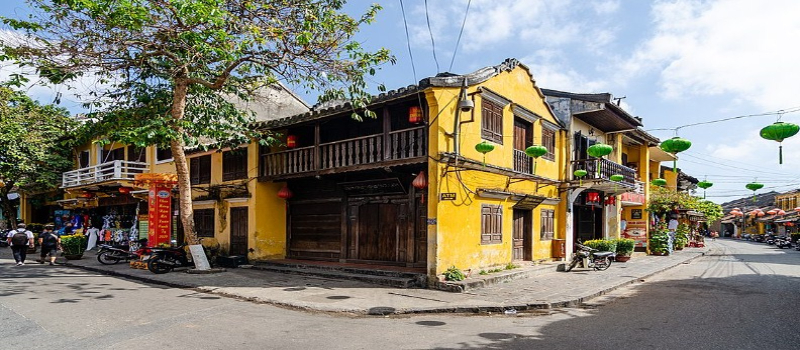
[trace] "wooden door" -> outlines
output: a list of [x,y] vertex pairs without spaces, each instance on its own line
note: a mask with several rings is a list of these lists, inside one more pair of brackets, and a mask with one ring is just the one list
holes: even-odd
[[531,210],[514,209],[513,212],[513,232],[512,255],[514,260],[532,260],[532,219]]
[[[401,206],[394,203],[368,203],[358,207],[358,227],[356,239],[357,243],[357,259],[381,261],[401,261],[405,258],[401,254],[400,244],[406,243],[406,230],[401,223]],[[405,253],[405,247],[401,250]]]
[[230,248],[229,255],[239,255],[246,256],[248,252],[248,231],[249,227],[248,222],[248,207],[235,207],[230,209]]

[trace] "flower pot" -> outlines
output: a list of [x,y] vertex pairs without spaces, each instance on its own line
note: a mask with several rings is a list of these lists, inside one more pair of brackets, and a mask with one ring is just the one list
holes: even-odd
[[82,259],[83,255],[81,254],[63,254],[64,258],[68,260],[78,260]]
[[616,255],[615,260],[617,262],[626,262],[631,259],[631,256]]

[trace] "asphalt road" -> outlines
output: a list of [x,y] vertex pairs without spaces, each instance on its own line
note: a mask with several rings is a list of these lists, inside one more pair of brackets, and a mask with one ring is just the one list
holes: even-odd
[[31,265],[14,268],[7,248],[0,249],[0,349],[148,349],[174,346],[199,349],[633,349],[800,349],[798,309],[800,298],[800,251],[782,250],[764,244],[735,241],[718,241],[718,247],[708,256],[694,260],[643,282],[594,300],[583,307],[506,315],[427,315],[396,317],[357,317],[295,311],[186,290],[150,285],[59,266]]

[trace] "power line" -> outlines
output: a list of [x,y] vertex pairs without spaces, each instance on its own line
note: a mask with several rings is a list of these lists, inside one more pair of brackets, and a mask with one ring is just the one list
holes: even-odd
[[681,161],[697,164],[706,165],[709,163],[737,170],[747,171],[749,172],[774,175],[785,175],[787,174],[766,171],[756,170],[739,167],[723,163],[716,162],[687,154],[685,155],[700,160],[704,162],[700,162],[684,159]]
[[720,119],[701,122],[682,125],[678,126],[674,128],[664,128],[648,129],[645,131],[675,131],[677,134],[677,131],[683,128],[695,126],[715,123],[739,119],[746,118],[762,116],[776,115],[781,116],[785,114],[792,113],[800,111],[800,106],[796,107],[770,112],[756,114],[744,115]]
[[435,43],[431,27],[430,22],[428,7],[428,1],[426,0],[424,2],[425,9],[425,13],[427,25],[432,45],[432,48],[433,56],[436,66],[437,70],[437,74],[438,73],[442,72],[440,70],[435,48]]
[[464,17],[454,50],[453,53],[448,71],[452,72],[452,69],[456,55],[465,26],[466,21],[468,17],[469,10],[471,3],[472,0],[469,0],[466,9]]
[[414,85],[418,83],[412,50],[410,43],[410,38],[407,21],[405,12],[404,7],[403,0],[399,0],[400,5],[405,28],[405,32],[407,40],[407,46],[410,59],[412,68],[412,72],[414,81]]

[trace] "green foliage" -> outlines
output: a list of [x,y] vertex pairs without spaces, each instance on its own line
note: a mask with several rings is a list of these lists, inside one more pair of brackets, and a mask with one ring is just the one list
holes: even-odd
[[64,236],[61,237],[61,244],[63,251],[64,255],[78,255],[82,254],[85,250],[87,246],[87,237],[80,233],[76,234]]
[[582,244],[591,248],[596,249],[600,251],[608,251],[615,252],[617,248],[617,244],[616,240],[598,239],[600,240],[590,240],[582,243]]
[[479,273],[479,275],[488,275],[489,273],[485,270],[480,270]]
[[465,275],[461,270],[454,266],[452,266],[446,270],[443,274],[445,278],[445,280],[450,281],[461,281],[465,279],[466,277]]
[[666,188],[652,186],[647,210],[659,216],[677,209],[687,209],[697,211],[704,214],[708,222],[714,222],[723,216],[722,206],[689,194],[685,192],[676,192]]
[[520,266],[513,263],[514,262],[510,262],[505,266],[505,270],[510,270],[515,269],[520,267]]
[[635,246],[635,242],[633,239],[623,238],[615,239],[616,243],[616,250],[617,255],[624,256],[629,256],[633,253]]
[[649,245],[649,250],[653,253],[669,254],[669,238],[668,233],[667,226],[665,222],[660,222],[655,230],[650,230]]
[[71,132],[75,130],[76,123],[69,117],[67,110],[50,105],[42,105],[25,94],[7,87],[0,87],[0,179],[4,184],[0,189],[0,197],[5,217],[15,219],[16,208],[6,199],[9,192],[13,190],[28,193],[42,192],[56,188],[61,184],[61,174],[73,166],[72,148],[74,143]]

